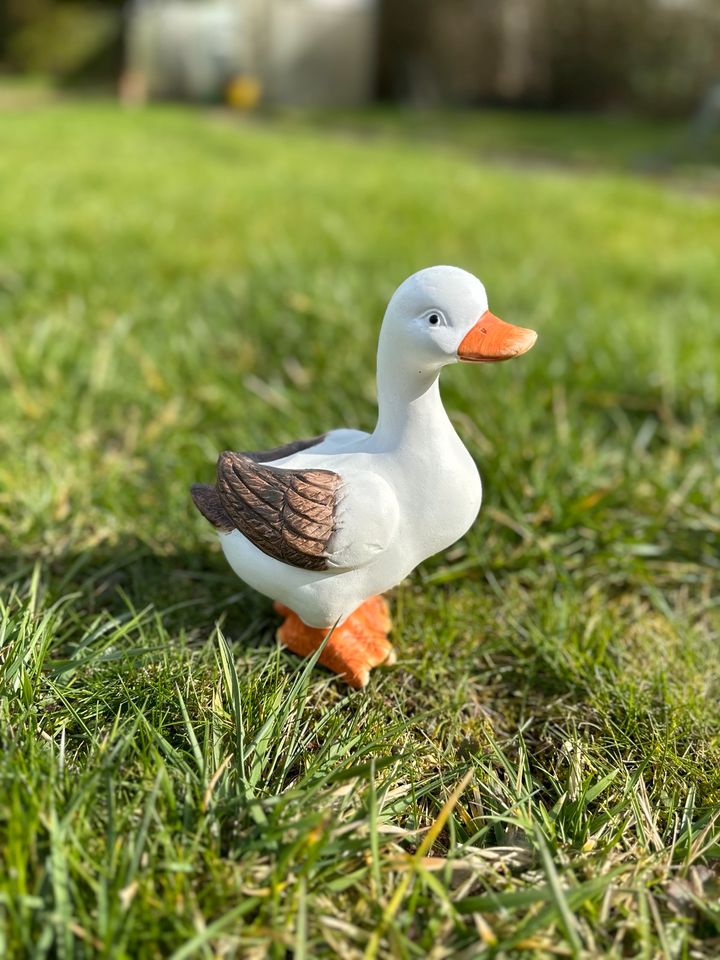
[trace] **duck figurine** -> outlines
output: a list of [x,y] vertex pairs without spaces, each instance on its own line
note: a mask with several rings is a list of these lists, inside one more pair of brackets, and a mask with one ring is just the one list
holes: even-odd
[[443,367],[456,362],[489,363],[507,360],[527,352],[536,341],[536,332],[506,323],[489,312],[485,288],[478,278],[454,266],[435,266],[416,273],[403,282],[389,301],[380,332],[377,360],[378,423],[372,433],[344,428],[261,452],[222,452],[218,459],[216,485],[194,484],[190,493],[199,512],[217,529],[224,554],[235,573],[251,587],[275,601],[275,610],[285,619],[276,634],[280,642],[299,655],[311,655],[328,638],[318,661],[342,676],[354,688],[366,686],[372,667],[395,662],[388,609],[382,594],[398,584],[423,560],[453,544],[469,530],[480,509],[482,489],[477,467],[452,426],[441,401],[438,378]]

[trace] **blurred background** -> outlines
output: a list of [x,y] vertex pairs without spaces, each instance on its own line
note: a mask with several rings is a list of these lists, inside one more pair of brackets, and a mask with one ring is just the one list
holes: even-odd
[[379,101],[425,106],[474,105],[639,112],[646,115],[684,116],[720,110],[720,7],[715,0],[425,0],[129,0],[2,0],[0,7],[0,66],[7,75],[44,77],[60,89],[117,90],[128,100],[172,98],[250,107],[257,105],[362,106]]

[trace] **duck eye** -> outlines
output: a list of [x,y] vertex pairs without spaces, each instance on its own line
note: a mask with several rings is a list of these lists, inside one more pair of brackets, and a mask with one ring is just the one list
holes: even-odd
[[430,314],[428,318],[428,322],[432,325],[436,325],[438,324],[440,319],[438,315],[439,314],[432,313],[434,314]]

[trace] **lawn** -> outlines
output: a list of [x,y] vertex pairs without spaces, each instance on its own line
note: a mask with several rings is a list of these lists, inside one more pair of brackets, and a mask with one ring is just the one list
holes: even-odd
[[[265,125],[168,108],[129,113],[100,103],[50,106],[0,117],[0,955],[67,958],[573,956],[712,958],[720,953],[720,198],[615,172],[509,167],[400,140],[355,140],[296,125]],[[272,606],[235,579],[187,495],[190,482],[211,479],[217,450],[261,448],[342,425],[373,427],[375,343],[385,301],[406,274],[438,261],[464,265],[484,278],[495,313],[540,332],[535,350],[512,364],[445,371],[444,401],[483,474],[486,499],[479,520],[462,543],[427,563],[391,595],[398,665],[374,673],[367,691],[358,692],[276,648]]]
[[368,138],[404,140],[447,148],[478,158],[493,158],[525,165],[554,163],[594,168],[609,167],[660,176],[679,168],[695,172],[704,168],[716,175],[720,157],[720,131],[717,126],[709,130],[694,117],[683,119],[650,119],[621,114],[552,113],[541,111],[446,109],[405,110],[396,106],[384,105],[354,111],[328,110],[284,111],[281,115],[284,121]]

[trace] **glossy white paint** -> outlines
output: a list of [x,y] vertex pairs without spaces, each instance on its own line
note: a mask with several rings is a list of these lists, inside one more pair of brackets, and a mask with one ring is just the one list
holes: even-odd
[[451,545],[471,527],[480,508],[482,488],[477,468],[448,419],[439,392],[439,373],[444,366],[457,361],[459,344],[488,308],[485,288],[475,276],[457,268],[439,265],[414,274],[399,287],[388,304],[380,333],[377,364],[378,422],[372,434],[346,429],[331,431],[319,445],[272,463],[273,467],[329,469],[343,478],[335,532],[329,546],[330,570],[317,572],[293,568],[264,554],[238,531],[219,534],[224,553],[235,573],[258,591],[289,606],[311,627],[328,627],[347,618],[368,597],[389,590],[407,576],[419,562]]

